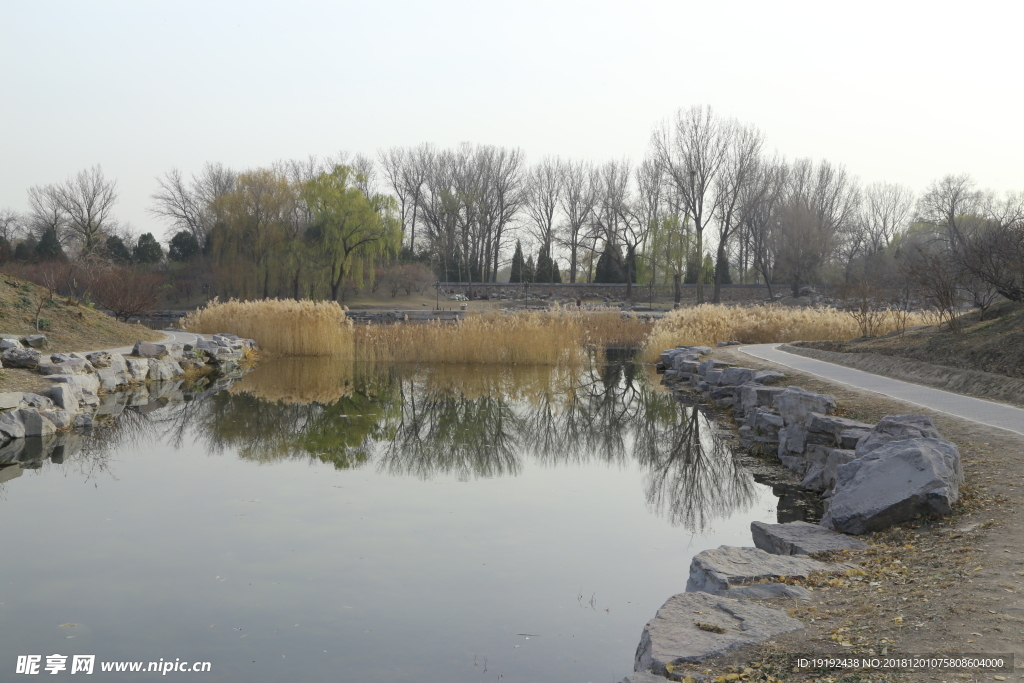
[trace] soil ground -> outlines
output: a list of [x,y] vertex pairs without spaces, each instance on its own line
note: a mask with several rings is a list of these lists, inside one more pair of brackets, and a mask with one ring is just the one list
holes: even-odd
[[[765,644],[756,652],[710,665],[712,674],[726,676],[730,662],[735,672],[751,666],[750,678],[802,681],[1020,681],[1024,661],[1024,437],[842,385],[753,358],[731,348],[715,349],[713,356],[746,367],[779,370],[787,375],[786,383],[836,396],[839,415],[874,423],[886,414],[927,413],[944,437],[958,444],[966,480],[957,510],[947,519],[923,519],[865,537],[871,545],[870,550],[840,558],[859,564],[864,576],[812,579],[813,599],[805,603],[788,600],[772,601],[806,623],[808,628]],[[1016,654],[1017,670],[1013,673],[977,673],[942,671],[893,672],[863,671],[794,671],[793,659],[802,654],[825,654],[845,657],[920,654],[1012,653]]]
[[[45,289],[4,273],[0,278],[0,333],[21,336],[36,334],[36,313],[39,309],[40,333],[47,335],[48,344],[45,353],[95,350],[130,345],[139,340],[155,341],[164,338],[163,334],[139,325],[125,324],[102,312],[58,296],[50,298]],[[0,392],[13,391],[40,391],[51,384],[33,371],[7,368],[0,371]]]

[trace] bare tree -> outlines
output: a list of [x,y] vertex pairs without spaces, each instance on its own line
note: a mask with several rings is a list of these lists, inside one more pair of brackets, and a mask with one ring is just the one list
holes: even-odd
[[769,297],[773,297],[772,286],[777,248],[777,235],[780,231],[781,221],[780,213],[784,202],[788,185],[789,166],[781,159],[760,160],[750,182],[743,187],[740,199],[739,216],[745,249],[756,270],[760,273],[768,289]]
[[416,244],[416,229],[421,197],[430,159],[434,154],[432,147],[426,144],[415,148],[405,148],[395,147],[379,152],[379,160],[386,182],[398,201],[400,216],[410,252],[415,252]]
[[569,282],[575,284],[579,265],[578,259],[579,254],[587,237],[587,228],[590,224],[591,216],[596,204],[597,196],[596,188],[597,184],[596,172],[591,164],[582,161],[578,162],[568,161],[562,165],[561,170],[563,191],[560,196],[560,204],[565,220],[561,232],[561,244],[569,251]]
[[234,190],[237,173],[219,164],[207,163],[199,175],[193,175],[190,181],[186,181],[179,169],[173,169],[157,180],[158,188],[150,197],[155,202],[149,209],[150,214],[170,220],[173,230],[186,230],[192,233],[201,245],[205,243],[219,216],[220,200]]
[[974,180],[967,174],[948,175],[933,183],[918,201],[917,209],[919,220],[930,224],[942,230],[951,250],[957,252],[966,236],[964,222],[969,217],[981,213],[986,199],[984,194],[976,189]]
[[652,142],[654,156],[672,181],[685,209],[693,221],[697,262],[697,302],[703,304],[703,248],[704,230],[713,217],[717,204],[715,185],[728,157],[728,138],[722,124],[709,106],[694,106],[687,110],[680,110],[671,122],[654,132]]
[[876,253],[889,246],[897,235],[907,227],[914,201],[913,192],[905,186],[891,183],[880,182],[869,185],[864,191],[863,218],[866,234],[867,245],[872,253]]
[[10,244],[23,235],[25,230],[25,219],[21,214],[10,208],[0,209],[0,238]]
[[721,171],[715,179],[717,233],[718,241],[713,301],[718,304],[721,299],[721,286],[728,270],[728,251],[730,243],[739,224],[738,215],[745,190],[755,179],[764,139],[763,133],[755,127],[732,121],[722,124],[721,133],[727,144],[726,158]]
[[91,283],[91,291],[97,302],[108,309],[118,318],[126,322],[131,317],[151,312],[160,302],[164,281],[158,274],[132,267],[124,267],[110,266],[97,272]]
[[776,265],[791,282],[794,296],[799,296],[800,287],[814,279],[822,267],[832,256],[842,240],[856,225],[860,200],[859,188],[843,167],[825,161],[815,164],[806,159],[795,161],[790,170],[787,193],[776,232]]
[[28,195],[30,211],[28,218],[28,230],[38,238],[48,231],[53,230],[62,246],[66,248],[70,246],[71,236],[66,228],[68,218],[57,200],[52,186],[33,186],[28,191]]
[[541,251],[545,253],[550,263],[552,247],[555,241],[556,218],[563,189],[562,184],[563,176],[561,172],[562,164],[559,159],[548,157],[529,169],[525,175],[523,208],[528,220],[529,230],[540,244]]
[[52,201],[63,211],[67,220],[67,226],[78,244],[83,255],[90,255],[99,244],[102,236],[115,222],[112,213],[113,207],[117,201],[117,192],[116,181],[106,180],[99,165],[90,169],[81,171],[77,175],[58,185],[49,187],[48,192],[52,197]]

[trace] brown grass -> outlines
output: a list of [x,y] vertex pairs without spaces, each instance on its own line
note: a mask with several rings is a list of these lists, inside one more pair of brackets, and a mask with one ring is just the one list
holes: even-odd
[[275,355],[296,356],[332,356],[343,358],[352,358],[352,322],[346,318],[344,309],[335,302],[321,302],[271,299],[254,301],[231,300],[223,303],[215,299],[181,320],[182,329],[198,333],[232,333],[241,337],[255,340],[261,349]]
[[[861,334],[858,322],[848,313],[830,308],[795,308],[780,306],[732,307],[721,305],[706,304],[672,311],[656,323],[644,345],[642,357],[645,361],[654,362],[663,350],[680,345],[703,345],[714,346],[717,342],[735,340],[747,343],[769,343],[798,341],[841,340],[856,338]],[[910,313],[906,326],[934,324],[939,322],[937,314],[925,312]],[[896,316],[886,313],[876,329],[876,334],[884,334],[898,329]]]

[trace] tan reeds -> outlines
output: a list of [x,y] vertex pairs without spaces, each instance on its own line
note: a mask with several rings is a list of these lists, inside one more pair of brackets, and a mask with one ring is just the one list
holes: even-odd
[[551,365],[563,363],[576,364],[586,359],[586,332],[578,313],[556,312],[525,312],[510,314],[488,314],[469,317],[458,323],[434,321],[423,324],[370,325],[357,327],[355,331],[356,356],[358,360],[482,364],[536,364]]
[[[747,343],[777,343],[794,341],[843,340],[855,338],[861,335],[859,324],[850,313],[831,308],[798,308],[779,306],[732,307],[721,305],[706,304],[672,311],[656,323],[644,345],[642,359],[652,363],[663,350],[680,345],[705,345],[712,346],[721,341],[735,340]],[[912,312],[907,317],[906,326],[937,324],[939,320],[937,314],[930,312]],[[888,312],[882,319],[875,333],[884,334],[899,329],[898,316]]]
[[216,299],[182,319],[182,329],[198,333],[229,333],[255,340],[261,349],[274,355],[352,357],[352,322],[346,318],[344,309],[335,302],[322,302],[287,300],[230,301],[222,303]]

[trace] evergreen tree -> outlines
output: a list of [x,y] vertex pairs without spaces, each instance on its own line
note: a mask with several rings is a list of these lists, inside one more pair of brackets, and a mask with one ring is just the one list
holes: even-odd
[[595,283],[624,283],[626,280],[623,267],[621,251],[617,245],[607,245],[598,260],[595,270]]
[[542,283],[549,283],[553,282],[552,273],[552,266],[549,251],[542,246],[538,253],[535,278],[535,282]]
[[119,264],[126,265],[131,262],[131,254],[121,238],[117,236],[111,236],[105,242],[105,250],[108,258],[112,261]]
[[35,260],[35,254],[38,243],[33,237],[29,237],[18,243],[14,252],[14,259],[20,262],[27,263]]
[[134,260],[138,263],[147,264],[155,264],[160,262],[163,257],[163,252],[159,243],[151,233],[146,233],[139,236],[133,255]]
[[200,246],[198,240],[190,231],[182,230],[175,234],[170,241],[169,245],[168,258],[173,261],[180,262],[190,261],[200,253]]
[[511,264],[510,283],[519,283],[523,282],[523,275],[524,265],[522,248],[520,241],[517,240],[516,247]]
[[536,270],[532,255],[527,260],[523,267],[523,282],[535,282],[535,276]]
[[559,284],[563,282],[557,262],[557,259],[551,259],[551,273],[552,277],[551,282],[554,283]]
[[714,284],[714,272],[715,264],[710,254],[705,254],[703,266],[704,278],[704,284]]
[[41,262],[52,261],[68,261],[58,240],[54,229],[51,228],[45,231],[34,251],[37,260]]
[[0,235],[0,263],[11,260],[13,254],[13,250],[9,241]]

